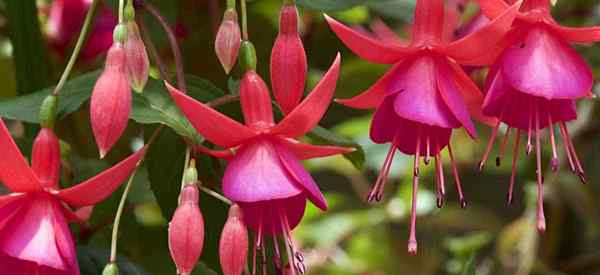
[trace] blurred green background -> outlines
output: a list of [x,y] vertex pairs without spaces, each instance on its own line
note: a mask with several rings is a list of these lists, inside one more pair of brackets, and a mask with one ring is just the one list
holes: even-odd
[[[452,139],[468,203],[468,209],[460,209],[450,176],[450,167],[445,167],[450,192],[444,209],[435,208],[435,199],[433,166],[424,168],[418,203],[418,224],[419,254],[411,257],[406,251],[410,210],[412,166],[406,156],[398,154],[392,168],[392,177],[383,201],[375,206],[366,203],[365,198],[389,147],[383,145],[373,145],[368,138],[370,113],[332,104],[321,125],[361,145],[367,155],[362,171],[341,156],[305,162],[329,200],[331,210],[324,214],[310,205],[303,223],[293,232],[304,253],[310,274],[353,275],[369,275],[500,274],[587,275],[600,274],[600,109],[600,102],[595,98],[579,102],[579,121],[570,124],[577,149],[588,175],[589,185],[583,185],[563,166],[558,174],[547,172],[545,189],[547,232],[542,235],[536,231],[535,220],[534,157],[520,157],[515,202],[509,206],[505,205],[512,156],[509,149],[501,168],[489,163],[482,174],[476,168],[491,130],[479,125],[480,140],[473,141],[461,130]],[[169,211],[159,196],[178,189],[179,183],[169,172],[180,173],[176,160],[183,161],[181,140],[171,130],[160,136],[164,146],[154,151],[155,161],[146,163],[136,179],[120,231],[119,249],[123,274],[175,274],[175,268],[169,256],[166,237]],[[301,7],[301,30],[309,62],[309,87],[314,86],[338,52],[342,52],[342,72],[335,97],[350,97],[369,87],[386,70],[386,66],[374,65],[359,59],[339,41],[323,21],[323,11],[346,23],[367,26],[375,19],[382,19],[402,35],[406,23],[412,20],[414,0],[297,0]],[[35,40],[36,32],[26,32],[39,21],[43,40],[46,1],[38,1],[34,19],[26,18],[27,12],[20,13],[15,23],[15,12],[22,12],[32,0],[0,0],[0,98],[9,98],[38,90],[56,82],[66,61],[54,54],[41,42],[39,49],[13,43],[18,37]],[[186,32],[181,41],[186,73],[209,80],[217,89],[234,92],[238,70],[232,79],[226,77],[213,51],[214,31],[220,21],[225,1],[209,0],[151,0],[171,22],[183,25]],[[85,179],[120,159],[129,152],[132,144],[141,142],[142,133],[148,134],[151,126],[132,123],[117,150],[109,155],[108,161],[98,160],[92,139],[87,104],[70,113],[59,122],[58,135],[65,142],[64,163],[68,170],[63,172],[63,184],[68,185]],[[112,220],[119,197],[119,192],[95,209],[92,219],[84,226],[73,226],[77,243],[82,274],[100,274],[107,258]],[[248,2],[250,37],[258,50],[258,70],[267,82],[270,50],[277,33],[277,19],[281,0],[255,0]],[[206,240],[201,264],[193,274],[219,274],[217,244],[226,215],[226,205],[208,196],[202,196],[200,205],[206,221]],[[560,23],[571,26],[587,26],[600,24],[600,0],[559,0],[552,12]],[[207,158],[202,164],[200,172],[207,186],[218,190],[222,164]],[[170,52],[164,34],[152,18],[144,17],[159,52],[170,61]],[[23,151],[28,152],[36,130],[33,124],[12,122],[11,129],[18,134]],[[578,50],[592,66],[596,74],[600,68],[600,46],[577,46]],[[79,75],[102,68],[103,56],[95,60],[79,64],[75,73]],[[19,50],[41,53],[29,60],[14,58]],[[232,114],[239,108],[234,102],[219,109]],[[114,10],[116,1],[106,1]],[[470,5],[467,10],[474,11],[477,5]],[[551,148],[543,147],[547,157]],[[475,77],[482,80],[483,71]]]

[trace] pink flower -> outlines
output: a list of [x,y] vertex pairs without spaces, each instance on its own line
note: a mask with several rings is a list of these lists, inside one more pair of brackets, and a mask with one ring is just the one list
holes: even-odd
[[298,32],[298,11],[294,4],[283,5],[280,14],[279,33],[275,42],[271,53],[270,68],[270,73],[274,97],[284,114],[291,112],[300,102],[304,93],[305,84],[307,72],[307,60],[303,44]]
[[131,89],[127,74],[125,49],[122,43],[116,41],[108,52],[105,69],[97,81],[93,91],[90,106],[90,112],[91,124],[95,139],[98,146],[101,158],[103,158],[106,154],[118,140],[125,130],[131,109]]
[[223,20],[218,30],[215,41],[215,50],[218,58],[226,73],[229,74],[237,60],[241,42],[241,34],[237,16],[235,9],[229,9],[225,11]]
[[[317,146],[301,143],[295,139],[304,135],[313,128],[324,114],[332,98],[339,73],[340,59],[339,54],[332,66],[312,92],[292,111],[278,123],[274,123],[271,101],[267,86],[258,74],[252,70],[246,71],[241,83],[240,91],[242,110],[246,126],[242,125],[184,94],[167,84],[173,98],[181,110],[196,129],[200,133],[213,143],[226,149],[235,149],[234,155],[230,150],[223,152],[209,152],[218,157],[230,157],[223,180],[223,191],[226,196],[237,203],[243,211],[244,221],[249,228],[255,231],[254,258],[258,251],[263,251],[266,236],[280,237],[285,240],[290,264],[300,270],[304,268],[301,256],[295,257],[290,255],[300,255],[292,239],[291,232],[299,223],[303,216],[307,199],[322,210],[327,209],[327,204],[316,183],[300,163],[300,159],[304,159],[327,156],[351,151],[351,149],[329,146]],[[275,260],[277,267],[281,258],[278,253]]]
[[[600,40],[600,27],[582,28],[571,28],[558,25],[551,16],[549,0],[525,0],[509,34],[499,45],[504,51],[500,58],[491,67],[486,83],[486,94],[483,110],[485,114],[496,117],[500,119],[493,131],[486,152],[480,165],[481,170],[491,150],[501,122],[506,123],[508,128],[497,159],[498,166],[512,128],[516,128],[513,168],[507,200],[510,204],[512,198],[521,132],[527,132],[526,151],[528,155],[533,149],[532,139],[535,138],[537,183],[538,187],[538,201],[537,226],[540,231],[544,231],[546,226],[543,210],[543,181],[541,159],[541,130],[548,127],[552,151],[551,166],[554,171],[558,170],[557,144],[554,129],[557,124],[562,138],[571,169],[575,173],[580,177],[582,182],[586,181],[584,172],[568,133],[566,122],[577,119],[575,99],[590,97],[592,86],[592,72],[586,63],[569,44],[574,43],[590,43]],[[482,0],[482,11],[493,19],[509,6],[501,0]]]
[[381,201],[383,192],[396,150],[414,156],[413,196],[408,252],[414,255],[417,251],[416,228],[416,200],[419,181],[419,169],[421,156],[428,165],[430,156],[434,158],[438,193],[438,207],[442,206],[445,193],[445,185],[440,152],[447,146],[450,157],[453,171],[462,207],[466,206],[450,144],[450,139],[453,129],[464,128],[475,139],[477,132],[470,118],[471,114],[482,121],[491,121],[482,114],[481,107],[483,97],[477,86],[472,82],[459,65],[483,65],[491,63],[502,49],[495,49],[494,45],[504,37],[517,13],[519,4],[513,6],[482,29],[454,42],[447,41],[444,37],[444,6],[442,0],[417,0],[411,44],[406,46],[384,43],[354,31],[329,17],[326,18],[331,28],[344,43],[359,56],[372,62],[395,65],[367,91],[351,99],[339,100],[342,104],[356,108],[377,108],[371,127],[371,139],[377,143],[391,143],[392,145],[375,185],[368,197],[369,201]]
[[219,254],[220,262],[224,275],[241,275],[246,265],[248,249],[248,232],[243,220],[243,215],[239,205],[234,205],[230,208],[227,221],[223,229],[219,245]]
[[30,167],[13,140],[2,120],[0,120],[0,150],[4,156],[0,159],[0,179],[12,193],[4,196],[0,196],[0,265],[5,274],[38,274],[79,275],[79,269],[77,263],[74,243],[67,222],[81,220],[71,207],[82,208],[86,211],[93,205],[105,199],[130,175],[145,152],[143,149],[104,172],[84,182],[69,188],[60,190],[58,184],[60,165],[60,157],[58,149],[58,140],[50,128],[42,129],[35,141],[32,157],[32,167]]
[[202,214],[198,205],[199,197],[199,192],[195,182],[185,186],[181,193],[180,202],[169,225],[169,249],[172,257],[177,267],[178,272],[183,275],[189,275],[193,270],[201,254],[204,240],[204,222]]
[[127,31],[127,36],[124,45],[126,63],[129,80],[132,88],[138,92],[142,92],[148,80],[149,74],[149,60],[145,46],[140,34],[138,26],[134,20],[133,20],[126,23]]

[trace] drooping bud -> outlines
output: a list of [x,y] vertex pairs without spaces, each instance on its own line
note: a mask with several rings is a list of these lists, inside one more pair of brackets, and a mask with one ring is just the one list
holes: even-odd
[[106,265],[102,273],[102,275],[118,275],[119,273],[118,267],[116,263],[110,263]]
[[[127,75],[125,52],[123,44],[116,41],[108,52],[104,71],[96,82],[92,95],[90,106],[90,112],[91,124],[95,139],[99,149],[101,158],[103,158],[116,142],[123,133],[127,125],[128,119],[131,109],[131,89]],[[116,33],[117,29],[115,29],[115,37]]]
[[133,90],[140,93],[142,92],[148,80],[149,72],[149,60],[145,46],[140,34],[138,26],[134,20],[127,22],[127,37],[124,45],[128,76]]
[[224,275],[241,275],[245,267],[248,253],[248,232],[243,220],[241,209],[236,204],[230,207],[228,219],[222,231],[219,247],[220,264]]
[[240,85],[240,100],[243,114],[246,125],[252,126],[256,128],[265,128],[273,124],[272,104],[268,88],[263,80],[254,70],[251,70],[246,72],[242,78]]
[[227,9],[224,14],[224,17],[216,36],[215,43],[215,52],[226,73],[229,74],[237,60],[241,42],[241,34],[237,16],[235,9]]
[[240,65],[244,72],[252,70],[256,70],[257,60],[256,51],[254,46],[251,41],[244,40],[246,41],[243,41],[240,47],[240,56],[239,54]]
[[61,159],[60,142],[51,128],[42,128],[38,134],[34,142],[32,152],[32,161],[31,166],[34,172],[37,176],[43,188],[50,188],[54,189],[58,188],[58,184],[60,175]]
[[186,184],[180,196],[180,203],[175,212],[169,226],[169,248],[171,256],[180,274],[185,275],[191,274],[202,252],[204,237],[204,221],[198,204],[199,198],[199,190],[195,184]]
[[279,33],[272,49],[271,58],[270,73],[274,96],[282,111],[286,114],[290,113],[300,102],[304,92],[307,72],[307,60],[303,44],[298,32],[298,12],[296,6],[292,4],[283,6],[280,14]]

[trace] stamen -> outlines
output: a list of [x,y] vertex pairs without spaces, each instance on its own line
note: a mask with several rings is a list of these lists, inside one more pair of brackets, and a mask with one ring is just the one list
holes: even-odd
[[304,258],[301,252],[297,250],[297,249],[291,234],[291,229],[286,215],[284,213],[282,214],[283,220],[283,224],[285,227],[285,233],[288,245],[291,250],[291,255],[287,256],[294,256],[290,261],[290,266],[295,267],[295,271],[297,271],[301,274],[304,274],[306,271],[306,267],[304,264]]
[[495,140],[498,133],[498,130],[500,126],[500,121],[498,121],[496,125],[493,129],[488,142],[486,150],[483,156],[481,161],[479,163],[479,171],[482,171],[488,158],[493,146]]
[[424,161],[425,165],[429,165],[430,161],[430,135],[427,134],[426,137],[426,153],[424,157]]
[[389,150],[383,165],[381,169],[375,184],[373,188],[367,197],[367,202],[373,202],[377,201],[378,202],[382,200],[383,193],[386,185],[393,160],[395,153],[397,150],[396,139],[394,139]]
[[548,129],[549,131],[552,150],[551,168],[553,172],[557,172],[558,170],[559,163],[555,138],[554,127],[550,112],[548,112],[548,122],[549,124]]
[[420,130],[417,138],[415,155],[414,160],[414,168],[412,198],[412,204],[410,226],[410,230],[408,244],[408,253],[412,255],[416,255],[418,247],[416,236],[416,216],[417,200],[419,180],[419,173],[420,153],[421,141]]
[[507,204],[512,204],[513,198],[513,193],[515,182],[517,166],[517,162],[518,158],[520,141],[521,131],[522,130],[517,128],[517,130],[515,134],[515,143],[513,151],[512,171],[511,173],[510,184],[508,193],[507,198]]
[[498,155],[496,158],[496,166],[500,166],[501,164],[501,160],[503,159],[506,147],[507,146],[510,134],[512,128],[509,126],[508,126],[505,133],[503,140],[500,146]]
[[577,169],[576,171],[578,176],[583,184],[587,184],[587,179],[581,163],[577,155],[577,153],[568,133],[568,130],[564,122],[561,122],[561,127],[562,127],[566,137],[566,141],[568,142],[568,146],[572,156]]
[[539,114],[536,106],[535,119],[535,127],[536,149],[536,167],[538,196],[537,203],[537,227],[539,232],[544,232],[546,228],[544,211],[543,206],[543,183],[541,161],[541,150],[540,131]]
[[[291,268],[289,269],[292,271],[291,275],[297,275],[296,270],[294,267],[294,259],[292,249],[288,241],[284,241],[288,259],[288,264]],[[289,240],[289,233],[287,229],[290,225],[286,226],[287,218],[285,214],[284,212],[283,214],[283,209],[279,209],[280,220],[281,222],[280,226],[281,226],[284,237],[285,240]]]
[[436,172],[437,186],[437,205],[438,209],[443,207],[445,192],[445,182],[442,164],[441,157],[439,153],[435,155]]
[[262,271],[263,275],[267,275],[268,272],[267,265],[266,251],[265,247],[261,247],[262,257],[262,263],[261,261]]
[[562,123],[559,126],[560,133],[563,141],[563,145],[569,162],[570,168],[573,173],[576,173],[576,170],[574,162],[571,153],[569,139],[569,135],[564,130]]
[[256,244],[258,243],[258,238],[256,233],[254,237],[255,239],[253,249],[253,254],[252,271],[252,275],[256,275],[257,273],[257,267],[256,263],[257,251],[258,248]]
[[275,256],[275,260],[274,260],[276,272],[280,273],[282,272],[281,257],[279,245],[277,238],[274,234],[273,236],[273,243]]
[[459,197],[461,208],[466,208],[467,204],[467,202],[464,196],[462,187],[460,179],[458,172],[458,170],[454,157],[452,148],[450,142],[448,145],[448,151],[451,163],[452,171],[455,181],[455,183]]
[[[533,121],[532,123],[533,118],[534,117],[530,115],[529,118],[528,132],[527,136],[526,155],[530,155],[530,154],[532,151],[533,146],[532,145],[532,128]],[[530,103],[530,114],[533,108],[532,107],[533,103]]]

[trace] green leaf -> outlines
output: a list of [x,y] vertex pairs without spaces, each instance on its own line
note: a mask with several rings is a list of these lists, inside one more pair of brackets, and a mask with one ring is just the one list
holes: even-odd
[[[103,270],[109,259],[109,249],[103,249],[87,246],[78,246],[77,251],[78,263],[80,268],[81,274],[92,275],[101,275]],[[117,265],[119,269],[119,275],[148,275],[148,273],[125,257],[119,256],[117,259]]]
[[[164,217],[169,221],[176,208],[180,191],[185,158],[185,152],[187,147],[182,138],[170,129],[166,128],[161,131],[158,137],[148,151],[145,160],[152,190],[160,207]],[[146,127],[147,139],[153,132],[153,127]]]
[[39,27],[38,12],[35,0],[5,0],[7,16],[10,29],[10,35],[15,63],[15,67],[17,82],[17,88],[18,94],[28,94],[45,87],[48,83],[48,68],[44,44]]
[[476,273],[476,268],[475,257],[476,253],[474,252],[473,252],[465,264],[463,271],[461,274],[464,275],[475,275]]
[[350,153],[344,154],[344,157],[350,161],[357,169],[362,170],[364,166],[365,160],[365,153],[362,147],[358,144],[338,135],[331,131],[320,126],[317,126],[310,132],[306,135],[310,138],[315,142],[319,144],[323,144],[339,146],[346,147],[351,147],[356,149],[356,151]]
[[413,15],[416,1],[412,0],[379,0],[375,1],[371,1],[366,5],[376,12],[388,17],[405,21],[406,22],[412,22]]
[[349,9],[360,4],[364,4],[370,0],[298,0],[297,3],[302,6],[309,9],[325,12],[331,12],[344,10]]
[[[23,96],[0,101],[0,117],[32,123],[39,123],[39,109],[44,98],[52,92],[52,88],[48,88]],[[77,77],[72,80],[68,81],[62,90],[60,96],[58,111],[59,116],[64,116],[79,109],[84,102],[89,99],[96,80],[101,72],[95,71]]]

